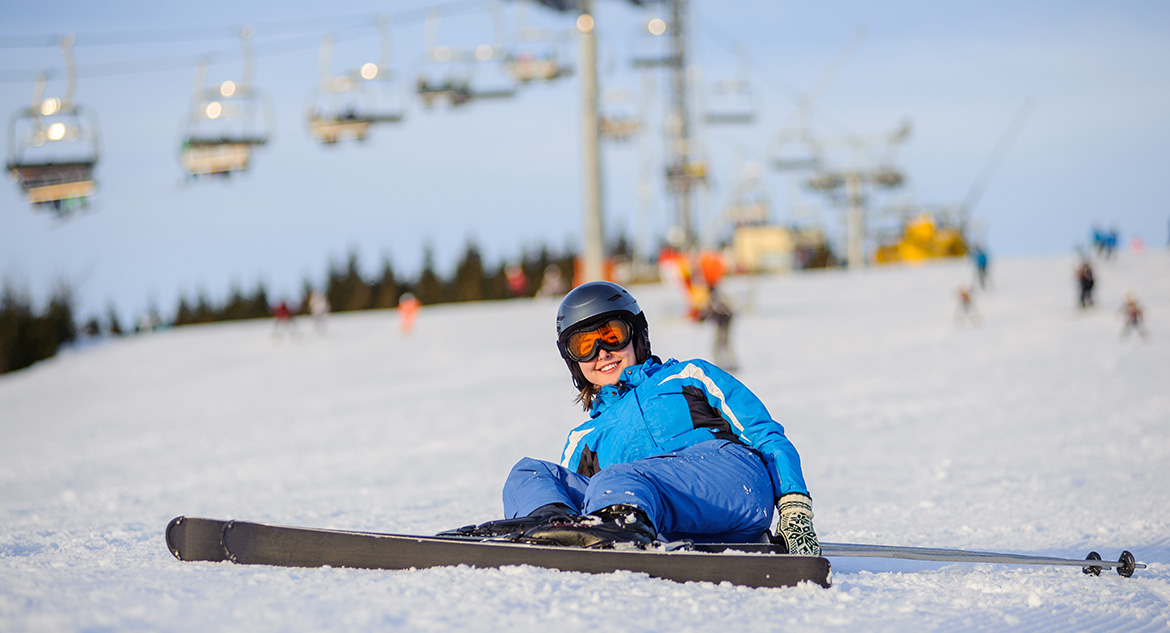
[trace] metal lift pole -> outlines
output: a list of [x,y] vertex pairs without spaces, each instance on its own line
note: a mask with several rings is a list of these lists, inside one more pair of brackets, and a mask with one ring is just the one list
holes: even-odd
[[580,38],[580,89],[583,183],[583,254],[582,281],[604,280],[604,236],[602,210],[598,96],[597,56],[595,26],[592,11],[592,0],[580,0],[581,12],[576,22]]
[[[674,132],[673,164],[685,170],[691,161],[690,114],[688,104],[687,53],[688,47],[686,18],[688,14],[688,4],[686,0],[670,0],[671,20],[671,64],[670,68],[671,80],[672,113]],[[676,210],[678,226],[682,229],[684,237],[684,249],[688,250],[694,247],[697,242],[692,220],[692,188],[689,177],[684,177],[685,185],[676,189]]]

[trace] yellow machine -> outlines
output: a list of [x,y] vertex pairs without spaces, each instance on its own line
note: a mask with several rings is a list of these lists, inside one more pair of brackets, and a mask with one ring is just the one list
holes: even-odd
[[954,227],[939,226],[935,218],[927,214],[922,214],[906,222],[901,236],[894,242],[881,245],[876,250],[874,258],[877,263],[916,262],[934,258],[961,257],[968,254],[968,246],[961,230]]

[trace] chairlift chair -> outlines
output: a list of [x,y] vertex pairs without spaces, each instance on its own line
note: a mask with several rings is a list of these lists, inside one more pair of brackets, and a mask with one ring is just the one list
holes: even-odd
[[604,92],[599,104],[599,132],[602,138],[609,141],[622,142],[628,140],[642,130],[643,122],[634,104],[634,97],[632,92],[625,90],[611,89]]
[[465,105],[473,100],[507,98],[515,96],[515,86],[510,84],[489,88],[473,84],[474,67],[484,64],[499,64],[503,56],[503,47],[499,44],[501,29],[497,10],[493,9],[496,25],[496,36],[493,44],[481,44],[473,49],[461,50],[437,43],[437,32],[441,13],[437,10],[431,12],[427,19],[425,39],[427,43],[422,63],[416,79],[416,92],[428,108],[441,102],[453,107]]
[[234,173],[247,171],[250,167],[253,149],[269,142],[270,108],[266,100],[250,84],[253,60],[249,29],[241,33],[244,63],[244,73],[240,82],[225,81],[214,87],[205,86],[207,63],[202,61],[196,70],[195,88],[190,111],[180,148],[180,163],[190,178],[209,176],[226,177]]
[[755,122],[755,111],[754,98],[749,85],[745,80],[739,79],[717,81],[708,96],[708,102],[704,116],[704,121],[709,124],[722,125],[722,124],[747,125]]
[[222,88],[214,90],[210,89],[195,97],[180,150],[181,164],[190,177],[212,176],[225,176],[250,169],[253,149],[268,143],[267,121],[260,130],[252,128],[259,112],[265,112],[263,105],[250,89],[237,90],[231,97],[224,97]]
[[504,65],[506,70],[518,83],[525,84],[536,82],[549,82],[559,78],[571,76],[574,71],[572,65],[565,62],[564,46],[570,39],[569,32],[556,33],[546,29],[527,26],[524,2],[517,5],[519,24],[516,37],[516,42],[504,56]]
[[320,83],[310,96],[307,115],[310,132],[322,144],[332,144],[344,139],[363,141],[368,137],[371,128],[377,125],[402,121],[404,117],[397,81],[390,65],[389,52],[388,21],[380,18],[379,23],[383,54],[377,63],[367,62],[356,70],[336,76],[332,75],[331,62],[333,38],[330,34],[323,38],[319,56]]
[[707,184],[707,165],[702,159],[680,159],[667,166],[667,179],[669,188],[673,191],[680,192],[689,192]]
[[96,189],[94,174],[99,155],[99,138],[97,120],[91,113],[73,101],[76,84],[76,68],[71,49],[71,38],[65,38],[61,45],[67,68],[67,85],[64,97],[43,97],[47,78],[44,74],[38,77],[31,105],[18,111],[10,118],[6,169],[21,188],[27,201],[36,208],[49,210],[62,219],[76,210],[86,208]]
[[740,46],[737,52],[737,72],[735,78],[715,81],[707,94],[704,121],[709,124],[737,124],[741,125],[754,123],[756,107],[753,92],[748,78],[748,68],[747,55]]
[[649,17],[645,23],[634,31],[630,48],[633,52],[630,62],[632,68],[647,69],[677,66],[680,61],[672,50],[670,37],[666,35],[669,25],[665,20],[659,17]]
[[566,75],[570,69],[560,63],[555,52],[538,53],[528,50],[515,53],[510,53],[505,57],[504,64],[509,74],[522,84],[541,81],[548,82]]

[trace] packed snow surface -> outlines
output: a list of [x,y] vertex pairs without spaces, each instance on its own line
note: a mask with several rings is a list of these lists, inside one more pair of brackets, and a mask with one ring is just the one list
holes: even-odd
[[[566,432],[580,421],[567,372],[553,345],[554,298],[424,308],[412,333],[402,333],[394,310],[331,316],[323,333],[302,319],[297,336],[277,336],[268,320],[183,328],[76,347],[49,361],[0,379],[0,630],[489,631],[843,631],[1162,631],[1170,628],[1170,252],[1146,251],[1097,262],[1097,307],[1077,310],[1072,256],[992,261],[992,287],[974,294],[980,324],[957,321],[957,288],[973,279],[969,262],[730,279],[726,287],[740,308],[733,333],[742,380],[764,399],[802,454],[821,540],[959,548],[1078,558],[1095,549],[1111,560],[1127,549],[1150,566],[1127,579],[1108,571],[1095,578],[1071,567],[903,562],[834,558],[833,588],[756,589],[705,583],[678,584],[631,573],[591,575],[522,567],[482,570],[463,567],[390,572],[343,569],[293,569],[179,562],[166,550],[162,531],[172,516],[190,515],[316,527],[422,534],[499,517],[501,484],[511,465],[523,455],[557,460]],[[632,286],[649,318],[655,352],[666,358],[711,357],[712,327],[685,320],[681,293],[674,286]],[[1145,306],[1150,338],[1122,337],[1121,303],[1129,291]]]

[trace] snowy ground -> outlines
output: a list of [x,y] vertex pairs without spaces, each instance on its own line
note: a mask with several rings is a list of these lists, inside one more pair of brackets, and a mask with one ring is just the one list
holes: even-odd
[[[1111,559],[1127,548],[1150,566],[1128,580],[1108,572],[1096,579],[1071,568],[833,560],[835,587],[753,590],[722,584],[677,584],[628,573],[598,576],[525,568],[491,570],[448,568],[401,572],[273,568],[176,562],[163,545],[163,527],[179,514],[347,529],[426,533],[498,516],[500,485],[512,462],[525,455],[556,459],[566,431],[579,421],[567,374],[551,343],[555,302],[543,300],[426,308],[410,336],[400,334],[394,311],[334,316],[322,337],[305,321],[296,340],[275,340],[269,321],[192,327],[84,347],[0,379],[0,631],[204,630],[303,631],[381,629],[411,631],[571,630],[688,631],[980,631],[1163,631],[1170,623],[1170,253],[1145,251],[1097,265],[1099,306],[1088,313],[1075,310],[1072,256],[993,261],[993,288],[975,297],[983,325],[955,324],[956,288],[971,279],[968,262],[849,272],[833,271],[729,282],[742,310],[735,335],[744,381],[763,397],[801,451],[822,540],[966,548],[1082,558],[1092,548]],[[655,352],[674,357],[709,356],[712,331],[681,319],[681,298],[673,288],[634,287],[650,319]],[[1146,305],[1151,339],[1121,341],[1118,308],[1128,290]]]

